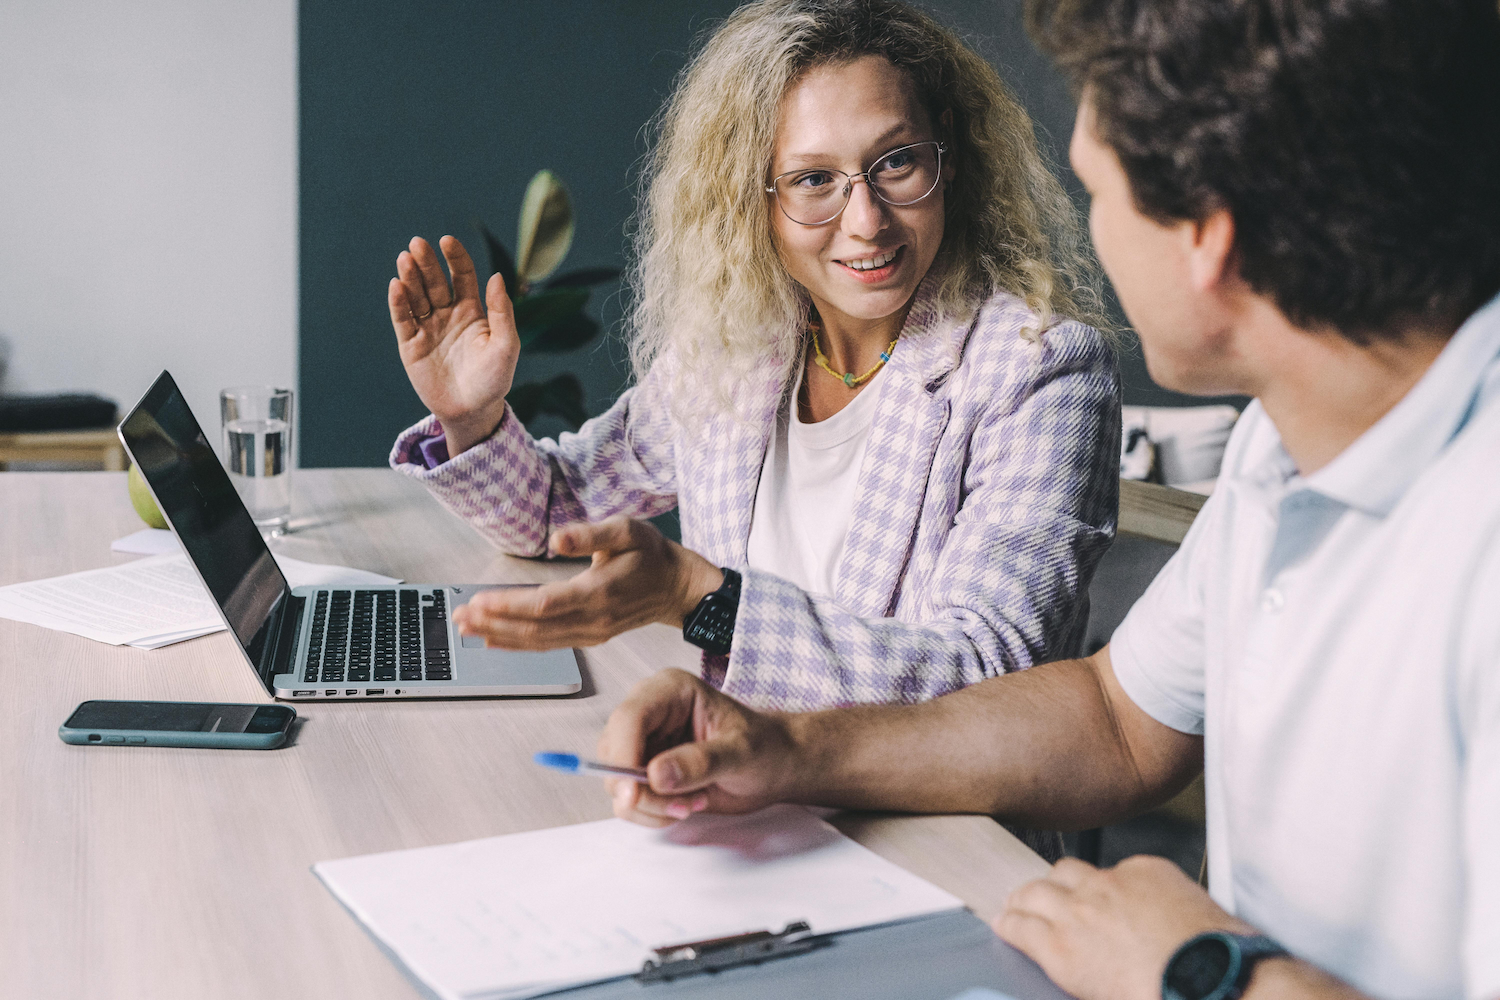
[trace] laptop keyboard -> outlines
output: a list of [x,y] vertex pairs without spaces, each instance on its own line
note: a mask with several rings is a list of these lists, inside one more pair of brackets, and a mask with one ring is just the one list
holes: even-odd
[[452,681],[451,651],[448,642],[445,592],[440,588],[428,592],[413,590],[319,590],[314,599],[307,658],[303,676],[303,683],[344,683],[400,681]]

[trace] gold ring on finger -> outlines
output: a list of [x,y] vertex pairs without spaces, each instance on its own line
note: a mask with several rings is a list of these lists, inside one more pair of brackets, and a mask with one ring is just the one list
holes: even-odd
[[431,304],[429,304],[427,311],[420,315],[414,313],[412,314],[414,319],[419,322],[424,320],[431,316],[434,310]]

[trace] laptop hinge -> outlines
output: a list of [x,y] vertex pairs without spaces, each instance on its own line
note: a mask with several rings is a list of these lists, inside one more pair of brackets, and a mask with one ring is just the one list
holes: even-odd
[[263,678],[268,688],[272,688],[272,680],[278,674],[295,672],[293,659],[297,648],[297,639],[300,633],[300,624],[305,610],[306,598],[289,594],[283,598],[284,604],[279,615],[279,627],[273,644],[270,650],[268,669],[263,669]]

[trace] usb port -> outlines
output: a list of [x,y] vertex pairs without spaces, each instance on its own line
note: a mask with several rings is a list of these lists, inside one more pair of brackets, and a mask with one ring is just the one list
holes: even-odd
[[314,696],[317,692],[313,690],[294,690],[292,693],[294,697],[301,697]]
[[346,689],[344,693],[347,696],[353,696],[358,693],[358,689]]
[[381,696],[385,694],[385,689],[367,689],[364,693],[368,696]]
[[337,689],[329,689],[324,692],[326,696],[335,696],[339,693]]

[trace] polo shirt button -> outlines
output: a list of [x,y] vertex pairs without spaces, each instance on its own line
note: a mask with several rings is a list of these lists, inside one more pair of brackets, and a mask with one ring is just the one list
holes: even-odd
[[1263,610],[1269,613],[1273,613],[1281,610],[1284,605],[1284,597],[1281,591],[1275,588],[1268,588],[1264,593],[1262,598],[1261,605]]

